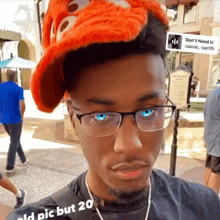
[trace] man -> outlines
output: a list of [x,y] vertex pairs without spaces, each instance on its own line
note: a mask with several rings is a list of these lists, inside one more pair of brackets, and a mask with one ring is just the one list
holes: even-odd
[[196,98],[200,97],[199,96],[200,84],[199,78],[195,76],[194,75],[192,82],[191,89],[192,92],[191,92],[193,96],[195,92]]
[[218,79],[216,83],[216,86],[220,87],[220,79]]
[[17,202],[14,208],[15,209],[17,209],[21,207],[25,204],[26,194],[25,190],[19,189],[10,181],[10,179],[5,176],[3,176],[0,172],[0,186],[1,186],[6,189],[13,193],[15,195]]
[[16,76],[16,72],[11,70],[7,70],[8,81],[0,84],[0,123],[2,123],[6,131],[10,137],[10,143],[7,160],[6,172],[10,173],[15,171],[15,164],[16,154],[17,152],[22,163],[26,163],[26,157],[23,151],[22,147],[20,143],[20,139],[22,130],[22,125],[23,117],[25,110],[25,105],[23,88],[18,86],[15,82]]
[[219,193],[220,173],[220,84],[217,83],[215,88],[209,95],[206,99],[206,101],[204,105],[204,138],[207,150],[206,164],[206,168],[204,174],[204,184],[214,190],[217,194]]
[[97,0],[87,1],[51,0],[48,11],[44,19],[44,40],[45,54],[40,62],[32,79],[32,90],[35,101],[40,110],[50,112],[58,105],[66,91],[69,96],[68,108],[72,124],[80,140],[80,144],[89,166],[88,171],[80,175],[61,191],[37,202],[24,207],[9,215],[7,219],[15,219],[20,220],[25,218],[34,219],[102,219],[107,220],[136,219],[140,220],[149,219],[194,219],[220,219],[220,209],[218,196],[211,190],[199,184],[189,183],[170,176],[161,171],[152,169],[160,151],[164,128],[168,125],[175,107],[171,101],[165,96],[165,40],[168,21],[158,2],[153,0]]

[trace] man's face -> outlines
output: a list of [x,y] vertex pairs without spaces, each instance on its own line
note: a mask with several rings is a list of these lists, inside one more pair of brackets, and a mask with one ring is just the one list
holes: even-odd
[[70,93],[71,100],[74,107],[70,116],[74,127],[80,139],[80,144],[89,165],[89,170],[88,174],[92,182],[96,184],[97,189],[103,189],[103,186],[116,190],[127,192],[131,192],[140,190],[146,187],[154,164],[160,150],[163,130],[154,132],[146,132],[142,131],[138,128],[133,116],[129,115],[124,116],[122,123],[116,133],[108,136],[100,137],[96,137],[88,135],[80,121],[76,118],[76,114],[83,114],[95,112],[131,112],[150,107],[164,105],[166,100],[165,97],[165,89],[164,65],[160,56],[152,55],[135,55],[126,57],[87,69],[80,76],[76,85]]

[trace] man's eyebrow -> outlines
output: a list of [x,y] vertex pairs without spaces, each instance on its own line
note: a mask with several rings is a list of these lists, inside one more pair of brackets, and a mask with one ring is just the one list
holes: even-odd
[[[92,104],[106,105],[107,106],[114,105],[115,103],[114,101],[106,99],[98,98],[89,98],[91,99],[87,99],[86,102],[88,102]],[[144,95],[137,99],[139,100],[136,101],[141,102],[146,101],[157,98],[161,98],[162,97],[160,93],[158,92],[151,92],[149,93],[148,93]]]
[[92,98],[88,99],[85,101],[93,104],[108,105],[106,106],[113,105],[116,103],[114,101],[100,98]]
[[161,93],[157,92],[151,92],[149,93],[148,93],[144,95],[137,100],[139,102],[149,101],[149,100],[158,98],[162,98]]
[[73,109],[77,111],[81,111],[81,110],[77,108],[73,105],[72,104]]

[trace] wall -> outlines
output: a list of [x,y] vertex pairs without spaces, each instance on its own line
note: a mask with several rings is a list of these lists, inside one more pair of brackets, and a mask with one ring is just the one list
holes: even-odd
[[[34,0],[3,0],[5,1],[1,1],[0,14],[0,27],[7,30],[14,31],[21,33],[21,38],[23,39],[27,39],[35,46],[36,50],[36,61],[40,61],[39,60],[41,56],[41,47],[39,37],[38,25],[37,18],[37,14],[35,5]],[[10,7],[10,13],[7,12]]]
[[[201,89],[200,94],[207,94],[209,93],[208,88],[208,79],[210,67],[210,55],[204,54],[199,54],[199,62],[199,76]],[[210,24],[213,22],[213,18],[202,18],[201,21],[201,30],[200,34],[203,35],[211,36],[212,34],[212,29]]]
[[[21,40],[17,46],[17,48],[5,48],[4,55],[4,59],[10,58],[11,51],[16,57],[17,55],[23,58],[36,62],[40,61],[42,50],[40,42],[38,24],[38,20],[37,13],[35,5],[34,0],[5,0],[1,2],[0,13],[0,26],[5,29],[8,30],[19,32],[21,33]],[[27,69],[22,69],[21,74],[22,85],[25,89],[29,89],[30,79],[33,70]],[[10,7],[10,13],[7,12]]]
[[203,19],[204,18],[213,18],[214,16],[215,2],[220,0],[199,0],[199,20]]
[[[18,45],[18,56],[22,58],[36,62],[36,51],[35,47],[29,40],[25,39],[23,40],[21,40]],[[30,80],[31,76],[34,71],[34,69],[22,69],[21,72],[21,77],[22,87],[26,90],[30,89]]]

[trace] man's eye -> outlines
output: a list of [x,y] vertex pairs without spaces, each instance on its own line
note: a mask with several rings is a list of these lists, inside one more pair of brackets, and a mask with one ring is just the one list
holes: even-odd
[[141,116],[145,117],[149,117],[155,112],[153,110],[149,109],[145,110],[144,109],[141,113]]
[[98,114],[94,116],[94,119],[98,121],[103,121],[107,119],[107,117],[108,119],[107,114],[105,114],[101,113],[103,114]]

